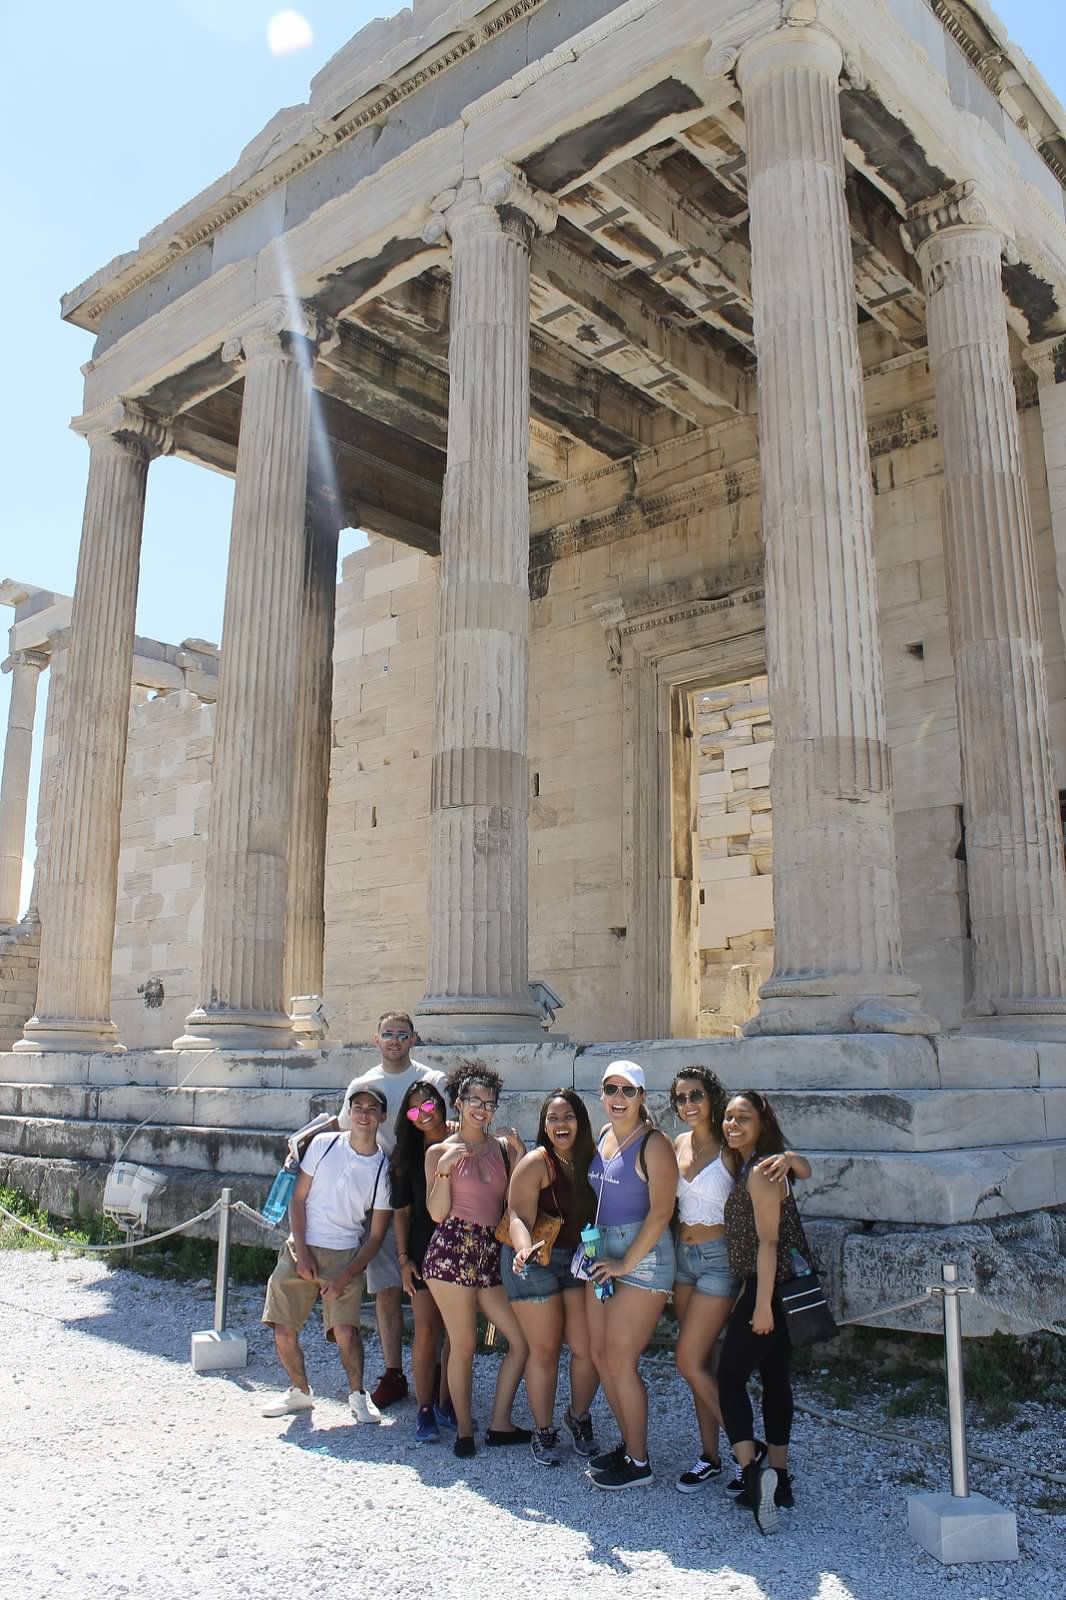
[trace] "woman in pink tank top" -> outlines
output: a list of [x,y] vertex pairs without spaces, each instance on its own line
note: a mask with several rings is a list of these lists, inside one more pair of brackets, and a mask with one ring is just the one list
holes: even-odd
[[445,1090],[459,1120],[456,1132],[426,1152],[427,1208],[437,1226],[423,1258],[422,1275],[440,1312],[449,1338],[448,1385],[457,1421],[454,1453],[463,1458],[476,1454],[471,1413],[471,1395],[479,1309],[505,1336],[509,1351],[500,1364],[491,1421],[485,1440],[491,1446],[529,1443],[531,1431],[515,1427],[510,1413],[526,1362],[527,1344],[501,1282],[500,1246],[494,1235],[504,1208],[511,1169],[526,1151],[514,1133],[498,1138],[490,1132],[502,1085],[501,1076],[489,1067],[463,1065],[450,1074]]

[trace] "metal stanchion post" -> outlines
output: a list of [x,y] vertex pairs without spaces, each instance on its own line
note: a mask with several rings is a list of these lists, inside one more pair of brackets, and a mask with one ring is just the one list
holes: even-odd
[[960,1296],[975,1292],[960,1284],[957,1264],[944,1263],[941,1283],[928,1290],[943,1297],[946,1387],[947,1391],[951,1477],[951,1494],[929,1493],[907,1496],[909,1531],[917,1543],[944,1564],[1018,1559],[1016,1514],[969,1490],[968,1478]]
[[220,1335],[225,1332],[226,1323],[231,1222],[230,1210],[232,1202],[231,1188],[224,1187],[221,1192],[221,1208],[219,1214],[214,1320],[214,1332]]
[[232,1191],[228,1187],[222,1189],[219,1211],[218,1244],[213,1328],[193,1333],[191,1337],[191,1363],[196,1373],[247,1367],[247,1345],[244,1336],[226,1331],[230,1243],[231,1235]]
[[957,1498],[967,1498],[969,1494],[965,1410],[963,1355],[959,1293],[973,1292],[958,1287],[958,1267],[952,1262],[942,1265],[942,1284],[946,1382],[948,1411],[952,1493]]

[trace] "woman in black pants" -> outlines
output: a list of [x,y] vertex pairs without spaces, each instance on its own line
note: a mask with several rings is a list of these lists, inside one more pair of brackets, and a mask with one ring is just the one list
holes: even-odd
[[[762,1533],[770,1533],[776,1525],[778,1506],[792,1506],[791,1482],[787,1467],[793,1408],[790,1368],[791,1346],[776,1286],[793,1274],[792,1249],[806,1255],[807,1245],[789,1184],[774,1181],[758,1163],[787,1149],[773,1106],[758,1091],[748,1090],[729,1099],[722,1128],[725,1141],[740,1163],[736,1182],[725,1203],[725,1228],[731,1270],[743,1285],[728,1324],[718,1370],[719,1401],[725,1427],[741,1471],[743,1486],[740,1503],[749,1506]],[[753,1413],[747,1390],[748,1379],[757,1368],[762,1381],[765,1449],[755,1442]]]

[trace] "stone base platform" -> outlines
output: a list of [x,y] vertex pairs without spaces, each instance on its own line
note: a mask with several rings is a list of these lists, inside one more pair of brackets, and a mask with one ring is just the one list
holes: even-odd
[[[476,1058],[496,1066],[508,1085],[499,1119],[531,1140],[543,1094],[560,1084],[578,1088],[598,1126],[598,1087],[609,1061],[625,1055],[641,1062],[648,1077],[651,1108],[663,1127],[674,1130],[665,1092],[678,1068],[700,1062],[732,1087],[754,1087],[772,1094],[789,1142],[810,1155],[815,1173],[798,1194],[840,1315],[852,1317],[920,1291],[949,1256],[999,1304],[966,1305],[966,1332],[1021,1331],[1050,1321],[1066,1295],[1066,1220],[1053,1209],[1066,1206],[1066,1046],[1000,1038],[854,1035],[573,1045],[549,1038],[535,1043],[419,1047],[417,1058],[444,1070]],[[27,1190],[57,1215],[98,1210],[108,1168],[119,1156],[168,1171],[169,1189],[153,1204],[152,1225],[170,1225],[210,1204],[224,1182],[252,1206],[261,1203],[284,1153],[284,1135],[317,1113],[335,1109],[346,1083],[378,1058],[368,1047],[281,1052],[156,1051],[121,1054],[0,1054],[0,1180]],[[940,1312],[934,1305],[892,1319],[892,1325],[936,1330]],[[244,1223],[236,1235],[249,1244],[270,1239]]]

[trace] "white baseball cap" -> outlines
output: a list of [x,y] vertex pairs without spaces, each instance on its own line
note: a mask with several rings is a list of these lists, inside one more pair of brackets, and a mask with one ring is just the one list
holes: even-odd
[[387,1115],[388,1107],[387,1097],[380,1089],[355,1079],[350,1084],[345,1094],[337,1119],[338,1127],[344,1131],[350,1130],[352,1125],[351,1102],[356,1094],[368,1094],[378,1101],[383,1116]]
[[646,1088],[645,1075],[641,1065],[629,1060],[617,1060],[609,1064],[604,1073],[601,1082],[605,1082],[610,1077],[619,1079],[641,1090]]

